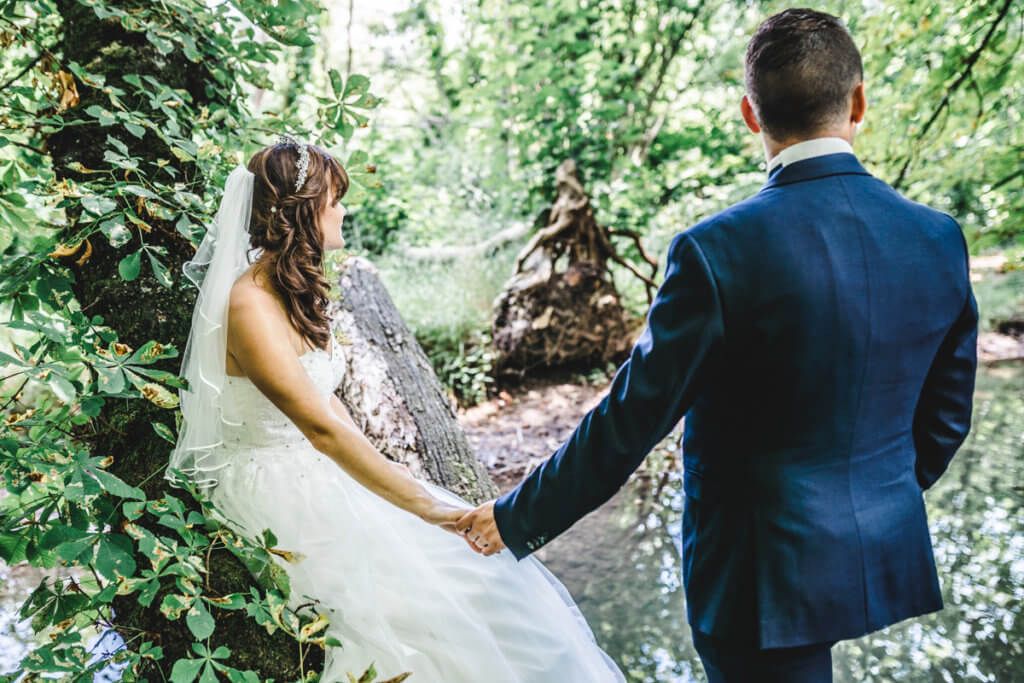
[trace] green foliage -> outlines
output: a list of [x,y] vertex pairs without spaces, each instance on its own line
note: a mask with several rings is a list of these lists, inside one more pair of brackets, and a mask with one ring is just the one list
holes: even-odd
[[[104,433],[118,426],[105,423],[101,415],[109,401],[147,401],[169,412],[151,425],[164,444],[174,444],[180,378],[170,371],[179,352],[172,344],[151,339],[133,350],[99,315],[90,315],[74,295],[70,261],[87,264],[99,239],[112,247],[124,290],[150,296],[149,284],[172,291],[185,287],[158,238],[165,224],[196,245],[212,220],[226,174],[266,140],[312,119],[320,133],[316,142],[330,149],[367,125],[367,113],[379,103],[364,75],[316,74],[323,86],[300,92],[284,116],[268,107],[257,116],[247,109],[251,87],[273,88],[274,69],[290,52],[311,45],[322,7],[307,2],[129,3],[83,0],[61,6],[45,1],[4,3],[0,10],[0,35],[4,49],[0,121],[0,300],[4,301],[0,442],[0,474],[8,494],[0,500],[0,560],[44,568],[73,567],[80,571],[43,579],[20,609],[40,638],[18,670],[31,675],[86,680],[112,661],[124,666],[125,681],[168,655],[142,631],[130,637],[112,659],[90,664],[83,636],[96,626],[112,627],[111,602],[131,596],[142,606],[157,606],[172,632],[176,621],[194,640],[186,657],[157,665],[175,681],[258,681],[257,673],[234,668],[230,649],[218,644],[217,616],[225,610],[241,610],[269,633],[284,631],[303,649],[341,644],[326,634],[327,616],[296,612],[288,606],[289,585],[270,531],[257,540],[238,535],[209,501],[190,487],[189,503],[169,493],[149,500],[141,482],[128,483],[109,470],[115,456],[103,451]],[[51,51],[60,43],[62,12],[87,11],[162,55],[194,66],[211,105],[196,106],[193,94],[149,74],[105,72],[101,60],[79,65]],[[249,570],[258,584],[247,592],[218,595],[207,589],[210,553],[227,549]],[[105,148],[81,151],[56,174],[44,145],[50,136],[68,127],[105,130]],[[365,151],[348,154],[353,198],[379,185]],[[116,42],[95,46],[97,58],[126,48]],[[169,151],[171,158],[150,159],[143,144]],[[258,41],[254,24],[272,37]]]
[[1024,244],[1024,225],[1019,218],[1024,207],[1024,172],[1020,162],[1024,149],[1021,105],[1024,100],[1024,60],[1020,60],[1024,8],[1010,0],[985,0],[980,2],[931,4],[903,3],[849,15],[850,26],[864,53],[870,110],[860,137],[864,156],[880,168],[882,177],[913,198],[949,212],[963,224],[974,249]]
[[450,328],[434,328],[417,330],[417,340],[424,349],[440,381],[456,398],[461,406],[473,406],[487,399],[489,387],[495,382],[492,372],[494,354],[490,346],[490,335],[488,330],[476,330],[468,336]]
[[[413,95],[406,106],[391,101],[392,115],[409,124],[370,134],[373,153],[389,160],[387,203],[403,207],[405,217],[391,247],[475,244],[517,221],[533,221],[555,196],[554,168],[567,157],[576,159],[600,224],[639,232],[649,253],[662,261],[672,235],[756,192],[765,181],[761,141],[747,130],[739,113],[745,47],[759,21],[790,5],[781,2],[733,3],[720,0],[597,2],[530,0],[513,4],[488,0],[464,5],[462,17],[456,19],[434,0],[417,0],[398,17],[397,30],[421,49],[404,62],[382,64],[381,79],[392,77]],[[951,213],[962,224],[974,254],[992,248],[1007,249],[1010,263],[1024,265],[1024,173],[1021,169],[1024,62],[1020,57],[1024,6],[1005,0],[966,3],[824,3],[815,7],[839,15],[849,26],[864,58],[868,113],[854,144],[867,169],[914,199]],[[465,319],[489,316],[493,289],[479,281],[455,301],[478,304],[474,314],[461,305],[435,306],[425,326],[472,330]],[[406,260],[404,280],[428,279],[443,292],[466,284],[460,263],[446,272]],[[628,308],[641,315],[648,305],[641,289],[616,266],[612,272]],[[417,297],[395,297],[403,314],[418,322],[423,315]],[[643,267],[629,239],[617,239],[616,246]]]
[[399,235],[407,229],[409,215],[403,195],[384,181],[381,186],[369,189],[362,204],[351,213],[351,221],[346,222],[345,231],[350,250],[376,256],[383,254],[394,245]]
[[504,250],[487,259],[463,259],[456,262],[409,267],[399,256],[385,256],[378,262],[382,279],[395,303],[426,353],[438,378],[462,406],[469,406],[485,400],[494,381],[492,372],[493,352],[490,342],[489,306],[500,290],[515,254]]

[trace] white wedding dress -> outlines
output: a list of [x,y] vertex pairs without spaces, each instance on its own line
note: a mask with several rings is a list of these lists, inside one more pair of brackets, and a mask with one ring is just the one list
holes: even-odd
[[[384,501],[360,485],[327,456],[316,451],[295,425],[246,378],[228,376],[223,389],[224,448],[233,464],[223,470],[210,498],[236,529],[254,537],[269,527],[278,540],[277,547],[300,555],[294,563],[273,555],[291,578],[291,607],[314,600],[331,621],[327,631],[343,644],[327,650],[323,682],[346,682],[349,671],[358,677],[373,662],[382,681],[410,670],[410,683],[597,683],[626,680],[615,664],[596,643],[591,630],[563,585],[532,556],[519,563],[508,550],[487,558],[473,552],[462,539]],[[332,351],[319,349],[300,355],[300,361],[325,399],[339,384],[345,369],[343,347],[332,337]],[[467,503],[447,490],[427,484],[439,498]]]

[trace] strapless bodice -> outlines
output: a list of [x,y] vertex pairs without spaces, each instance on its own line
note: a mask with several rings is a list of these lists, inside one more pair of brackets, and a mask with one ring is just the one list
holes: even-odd
[[[265,396],[249,378],[227,375],[221,398],[224,443],[226,447],[236,446],[249,448],[276,445],[301,440],[305,437],[292,421]],[[299,360],[319,393],[326,398],[330,397],[341,381],[345,371],[343,346],[331,334],[331,352],[318,348],[300,355]]]

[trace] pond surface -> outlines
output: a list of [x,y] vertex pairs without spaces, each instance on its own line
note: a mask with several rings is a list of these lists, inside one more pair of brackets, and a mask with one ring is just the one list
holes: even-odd
[[[941,612],[912,619],[856,640],[840,642],[833,650],[836,683],[955,681],[1024,682],[1024,366],[981,367],[977,377],[972,431],[942,478],[925,496],[945,606]],[[632,480],[611,501],[539,551],[537,556],[566,584],[591,625],[600,644],[618,662],[631,681],[660,683],[705,680],[686,625],[678,540],[683,498],[678,464],[670,454],[679,438],[678,429],[649,458],[656,459]]]

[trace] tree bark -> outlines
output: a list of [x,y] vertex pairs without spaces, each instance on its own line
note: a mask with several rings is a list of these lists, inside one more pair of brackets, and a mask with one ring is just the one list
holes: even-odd
[[497,489],[475,456],[457,420],[456,414],[426,355],[398,312],[372,264],[365,259],[353,257],[344,262],[339,280],[340,298],[332,307],[333,325],[344,337],[347,372],[337,393],[355,421],[378,450],[391,459],[408,465],[415,475],[449,489],[475,503],[497,496]]

